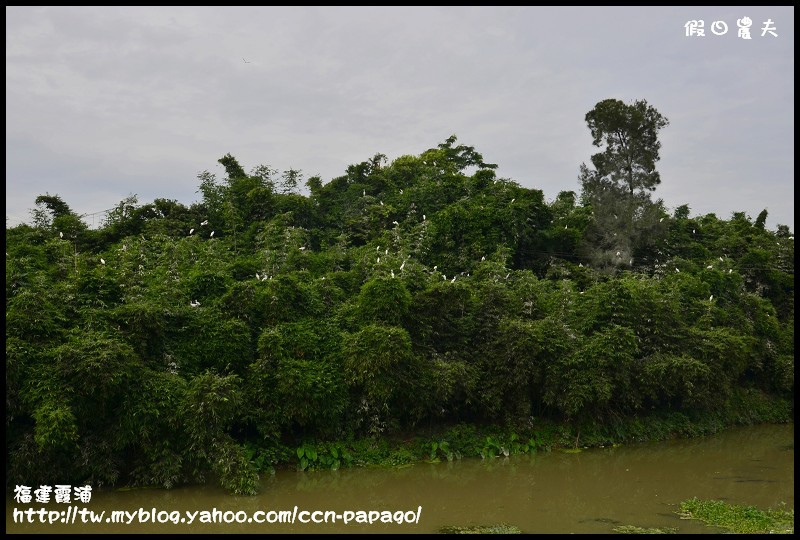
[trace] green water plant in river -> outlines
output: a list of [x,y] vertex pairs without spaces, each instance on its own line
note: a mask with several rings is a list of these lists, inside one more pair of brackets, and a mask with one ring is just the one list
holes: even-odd
[[678,528],[664,527],[658,527],[646,528],[630,525],[624,525],[618,526],[612,528],[613,531],[620,534],[678,534]]
[[711,526],[721,527],[733,533],[744,534],[779,533],[794,534],[794,509],[788,510],[783,508],[762,510],[752,506],[742,506],[729,504],[719,500],[704,500],[694,498],[681,502],[679,515],[686,519],[697,519]]
[[522,534],[522,531],[518,527],[511,525],[501,523],[496,525],[464,526],[444,526],[440,528],[438,532],[442,534]]

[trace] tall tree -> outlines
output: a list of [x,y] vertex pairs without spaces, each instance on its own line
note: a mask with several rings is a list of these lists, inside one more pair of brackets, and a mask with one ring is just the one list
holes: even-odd
[[641,258],[653,255],[654,245],[665,229],[661,219],[664,214],[662,200],[652,202],[650,195],[660,182],[660,176],[655,168],[661,146],[657,133],[668,125],[668,120],[644,100],[635,101],[629,105],[617,99],[605,99],[584,116],[596,147],[605,146],[605,151],[590,156],[594,170],[582,163],[579,178],[582,188],[582,201],[591,206],[594,218],[586,230],[585,255],[593,263],[605,268],[636,267],[642,262]]
[[605,151],[592,155],[591,160],[599,175],[607,178],[615,185],[625,187],[631,196],[638,190],[653,191],[660,182],[660,175],[655,169],[655,163],[660,159],[659,152],[661,144],[658,140],[658,132],[670,122],[645,100],[638,100],[629,105],[617,99],[607,99],[598,103],[585,117],[593,138],[593,145],[600,147],[605,144]]

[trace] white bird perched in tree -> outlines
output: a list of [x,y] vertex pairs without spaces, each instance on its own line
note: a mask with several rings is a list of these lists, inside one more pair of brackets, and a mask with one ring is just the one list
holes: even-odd
[[709,301],[712,301],[714,297],[713,293],[711,296],[710,294]]
[[362,191],[362,196],[366,196],[366,193],[364,188]]
[[271,279],[271,276],[267,276],[266,274],[262,276],[261,281],[264,281],[268,279]]
[[508,279],[510,275],[510,273],[508,273],[505,278],[506,279]]
[[196,300],[192,301],[190,303],[191,308],[192,307],[196,307],[200,306],[200,302]]
[[215,233],[215,231],[212,231],[210,234],[210,236],[212,239]]
[[566,224],[564,228],[565,230],[568,229],[568,227]]
[[384,205],[384,204],[382,200],[380,202],[381,207],[382,206]]
[[255,278],[259,281],[261,280],[261,276],[256,271],[255,276]]
[[633,259],[630,259],[629,265],[631,265],[632,267],[633,263]]
[[379,251],[380,250],[380,246],[378,246],[380,245],[376,246],[376,251]]
[[100,260],[101,264],[105,265],[106,263],[104,259],[102,258],[100,258]]
[[390,270],[391,274],[391,277],[394,278],[395,278],[395,274],[394,274],[393,270]]
[[680,271],[676,266],[675,270],[678,274]]
[[617,251],[616,254],[617,257],[621,257],[621,252],[619,251]]
[[454,283],[456,279],[457,276],[454,276],[451,281],[451,283]]
[[662,218],[664,217],[660,218],[659,222],[663,222],[664,218]]
[[385,255],[388,255],[388,248],[386,248],[385,251]]
[[377,259],[377,263],[380,263],[381,259],[379,256]]
[[724,262],[724,259],[721,257],[719,257],[719,261],[722,262]]
[[63,238],[63,232],[59,232],[59,235],[62,240]]
[[208,224],[208,220],[205,220],[199,224],[202,226],[204,226]]
[[582,263],[579,263],[579,267],[583,267]]
[[442,274],[443,280],[446,280],[447,279],[445,274]]
[[195,229],[193,228],[191,228],[189,232],[189,235],[192,235]]
[[511,203],[514,203],[516,199],[514,198],[512,198]]
[[399,226],[399,224],[396,220],[392,222],[395,226]]
[[307,248],[305,246],[301,246],[300,248],[299,246],[299,250],[303,251]]
[[709,265],[705,268],[708,269],[713,269],[713,265]]
[[482,256],[481,261],[485,261],[485,256]]
[[402,196],[403,193],[403,189],[400,189],[399,192]]
[[696,234],[696,229],[693,229],[692,233],[693,231],[693,234]]
[[426,219],[426,215],[424,213],[423,215],[423,221],[427,220]]
[[729,272],[727,273],[731,274],[732,273],[732,269],[729,269]]
[[614,215],[614,218],[617,219],[618,219],[618,217],[615,213]]

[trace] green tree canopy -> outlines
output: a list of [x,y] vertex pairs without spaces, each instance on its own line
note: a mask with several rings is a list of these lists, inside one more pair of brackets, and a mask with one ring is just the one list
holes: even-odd
[[660,182],[660,175],[655,169],[655,163],[660,159],[659,152],[661,144],[658,140],[658,132],[669,124],[668,120],[644,100],[638,100],[629,105],[617,99],[605,99],[584,116],[593,138],[593,145],[600,147],[605,144],[605,151],[592,155],[591,160],[600,176],[608,179],[616,186],[624,186],[632,197],[636,190],[653,191]]

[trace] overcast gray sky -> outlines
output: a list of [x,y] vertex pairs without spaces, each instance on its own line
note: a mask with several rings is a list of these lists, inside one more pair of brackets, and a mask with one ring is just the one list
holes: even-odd
[[[766,207],[769,229],[785,223],[794,231],[794,7],[649,7],[35,7],[6,6],[6,159],[7,227],[29,221],[36,196],[47,193],[60,195],[79,215],[103,211],[134,193],[142,204],[164,197],[189,205],[199,200],[197,175],[205,170],[225,177],[217,159],[230,152],[248,172],[262,164],[279,170],[300,169],[305,177],[320,175],[324,183],[344,174],[347,167],[383,152],[391,161],[405,154],[417,155],[456,134],[459,144],[472,146],[498,168],[498,175],[542,191],[549,202],[562,190],[579,191],[578,167],[596,152],[583,116],[600,101],[612,97],[629,103],[644,98],[671,122],[661,133],[661,185],[655,193],[671,209],[688,203],[692,215],[716,214],[722,220],[741,210],[753,218]],[[704,20],[705,37],[686,37],[686,22]],[[750,41],[738,37],[737,19],[751,18]],[[714,35],[713,21],[727,23],[727,34]],[[763,30],[769,20],[776,36]],[[101,215],[86,218],[96,226]]]

